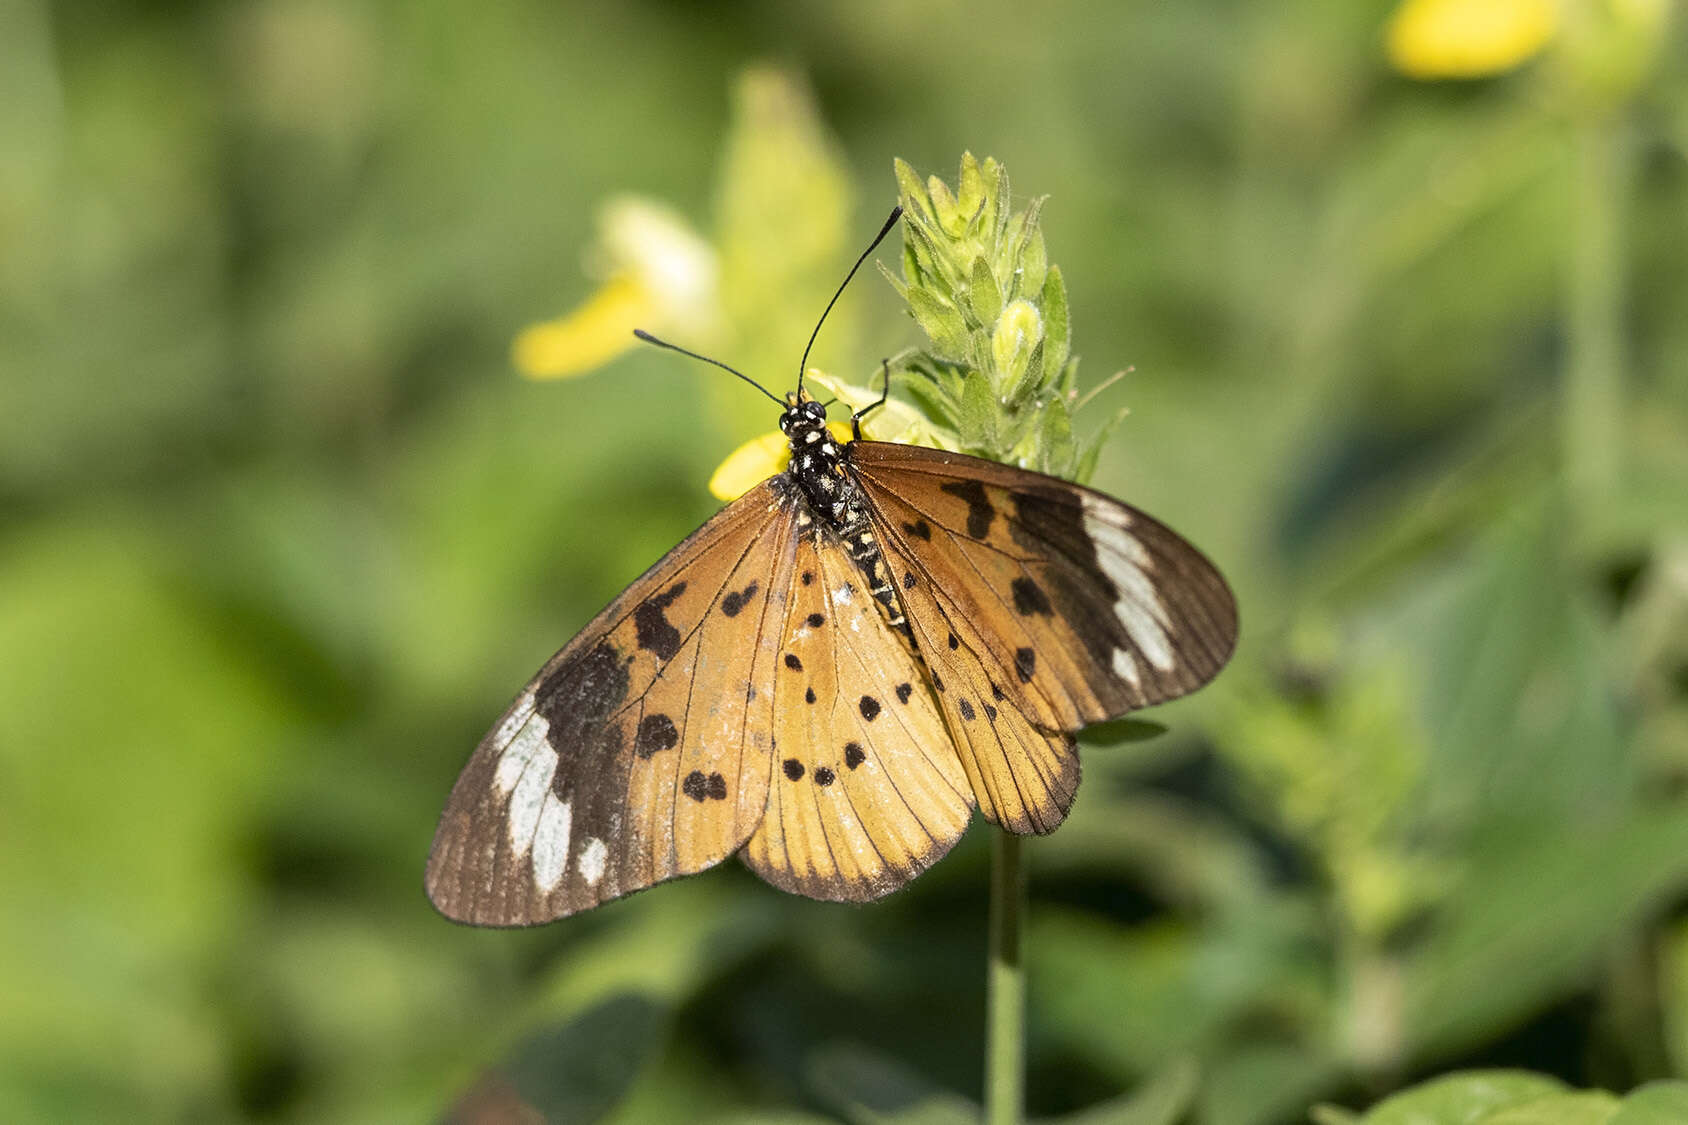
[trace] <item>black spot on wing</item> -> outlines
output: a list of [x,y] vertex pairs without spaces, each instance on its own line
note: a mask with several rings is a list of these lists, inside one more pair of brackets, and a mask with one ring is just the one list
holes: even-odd
[[646,715],[640,722],[635,739],[635,750],[640,758],[647,759],[658,752],[670,749],[678,742],[678,731],[671,718],[665,714],[656,713]]
[[877,717],[881,710],[881,706],[877,699],[871,696],[863,695],[860,700],[859,705],[860,713],[866,721],[871,722]]
[[573,765],[555,770],[551,787],[561,799],[570,799],[568,790],[582,773],[579,763],[601,764],[608,771],[624,747],[625,732],[619,723],[605,721],[625,701],[629,686],[628,662],[614,646],[602,641],[591,650],[565,659],[535,688],[535,712],[548,723],[548,742]]
[[946,482],[940,486],[942,490],[963,500],[968,504],[967,533],[972,539],[981,540],[987,537],[996,514],[982,483],[976,480]]
[[982,705],[988,720],[995,723],[998,712],[996,708],[991,704],[986,703]]
[[666,618],[666,609],[686,590],[686,582],[680,582],[661,594],[652,597],[638,607],[634,614],[638,648],[651,651],[664,662],[673,658],[681,643],[681,634]]
[[1036,653],[1029,647],[1021,647],[1016,650],[1014,659],[1016,674],[1022,683],[1029,683],[1035,673],[1036,663]]
[[952,632],[948,634],[947,642],[949,650],[954,651],[958,649],[960,643],[958,637]]
[[709,780],[701,770],[694,770],[687,775],[682,784],[682,790],[685,795],[700,803],[704,802],[709,796]]
[[811,571],[804,571],[801,575],[800,581],[805,586],[809,585],[813,582],[814,576]]
[[709,798],[717,800],[725,800],[728,794],[726,782],[722,774],[713,771],[709,776],[707,782],[707,794]]
[[562,663],[538,685],[535,691],[535,709],[554,732],[578,731],[584,725],[601,720],[616,710],[626,697],[629,681],[628,670],[618,651],[607,642],[602,642],[588,652],[571,657]]
[[809,627],[814,628],[818,628],[824,625],[825,621],[825,616],[817,612],[809,615],[806,620]]
[[817,698],[812,686],[805,689],[805,702],[808,704],[814,704]]
[[785,775],[790,781],[799,781],[804,775],[805,769],[802,763],[796,758],[787,758],[782,764],[782,768]]
[[906,571],[902,582],[904,589],[911,589],[916,585],[918,580],[912,571]]
[[900,703],[907,704],[912,693],[912,685],[907,682],[896,685],[895,692]]
[[958,699],[958,708],[964,720],[971,721],[976,718],[976,713],[970,701],[965,698]]
[[830,786],[836,778],[835,772],[829,767],[823,765],[816,767],[813,773],[814,780],[818,786]]
[[723,597],[720,604],[723,613],[729,617],[734,617],[745,607],[758,591],[759,583],[753,580],[743,591],[731,592]]
[[1023,576],[1014,579],[1011,584],[1011,590],[1016,611],[1023,616],[1030,616],[1034,614],[1048,616],[1052,614],[1052,606],[1047,596],[1039,585],[1029,578]]
[[853,741],[846,743],[844,749],[844,761],[847,767],[852,770],[858,768],[865,759],[866,755],[864,749],[857,743]]
[[1010,523],[1011,535],[1020,547],[1060,560],[1064,575],[1052,592],[1068,627],[1076,632],[1095,663],[1102,668],[1109,667],[1113,650],[1125,646],[1129,639],[1114,614],[1096,612],[1097,603],[1110,606],[1119,600],[1117,587],[1100,565],[1097,545],[1086,528],[1083,502],[1079,493],[1053,485],[1042,485],[1013,492],[1014,518]]
[[903,523],[903,530],[910,535],[923,540],[930,541],[931,537],[931,528],[925,519],[918,519],[913,523]]
[[785,666],[789,669],[795,671],[802,671],[803,667],[801,660],[793,653],[787,652],[784,657]]

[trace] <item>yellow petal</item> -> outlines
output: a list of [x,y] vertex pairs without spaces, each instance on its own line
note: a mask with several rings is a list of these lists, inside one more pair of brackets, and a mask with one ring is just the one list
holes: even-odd
[[618,196],[604,205],[599,221],[599,243],[594,256],[606,261],[613,272],[636,278],[659,312],[659,317],[644,326],[663,333],[677,333],[695,340],[709,330],[715,318],[718,266],[716,252],[706,239],[694,232],[682,216],[663,203],[635,196]]
[[1555,0],[1404,0],[1391,18],[1387,33],[1387,50],[1392,65],[1409,76],[1426,79],[1483,77],[1509,71],[1540,52],[1558,29],[1559,10]]
[[[765,479],[785,470],[790,460],[789,440],[783,432],[773,431],[748,441],[732,452],[715,471],[708,484],[710,492],[723,502],[736,499]],[[839,443],[848,442],[853,436],[847,423],[831,422],[828,428]]]
[[531,378],[555,378],[590,372],[636,345],[633,329],[651,321],[655,305],[647,289],[630,275],[616,275],[579,307],[560,318],[529,326],[518,335],[511,352],[515,367]]

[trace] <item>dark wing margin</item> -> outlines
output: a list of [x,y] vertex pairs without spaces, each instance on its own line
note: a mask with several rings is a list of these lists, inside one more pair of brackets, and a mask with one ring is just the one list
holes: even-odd
[[776,476],[727,506],[635,581],[540,670],[477,747],[451,792],[430,852],[424,885],[436,908],[453,920],[489,926],[530,925],[561,918],[673,877],[706,869],[739,850],[763,817],[772,763],[773,688],[781,631],[786,620],[795,548],[793,498],[784,479]]

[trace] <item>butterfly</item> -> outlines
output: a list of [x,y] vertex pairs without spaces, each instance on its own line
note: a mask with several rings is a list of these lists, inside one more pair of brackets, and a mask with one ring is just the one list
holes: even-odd
[[728,505],[639,577],[534,676],[477,747],[451,792],[427,861],[426,892],[447,918],[494,927],[543,923],[717,864],[734,854],[772,886],[821,900],[868,901],[899,889],[958,842],[974,813],[1018,835],[1050,833],[1067,817],[1080,781],[1075,735],[1083,727],[1192,692],[1215,676],[1235,648],[1236,602],[1217,568],[1172,530],[1119,500],[1062,479],[957,453],[861,439],[858,411],[850,442],[834,440],[823,405],[803,392],[778,399],[791,465]]

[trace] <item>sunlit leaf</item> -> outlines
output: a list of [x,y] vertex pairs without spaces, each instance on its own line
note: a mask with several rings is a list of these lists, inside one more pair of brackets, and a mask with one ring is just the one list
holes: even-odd
[[1550,1077],[1519,1071],[1495,1070],[1458,1073],[1437,1078],[1386,1099],[1360,1117],[1361,1125],[1476,1125],[1490,1121],[1497,1110],[1529,1103],[1564,1090],[1563,1083]]

